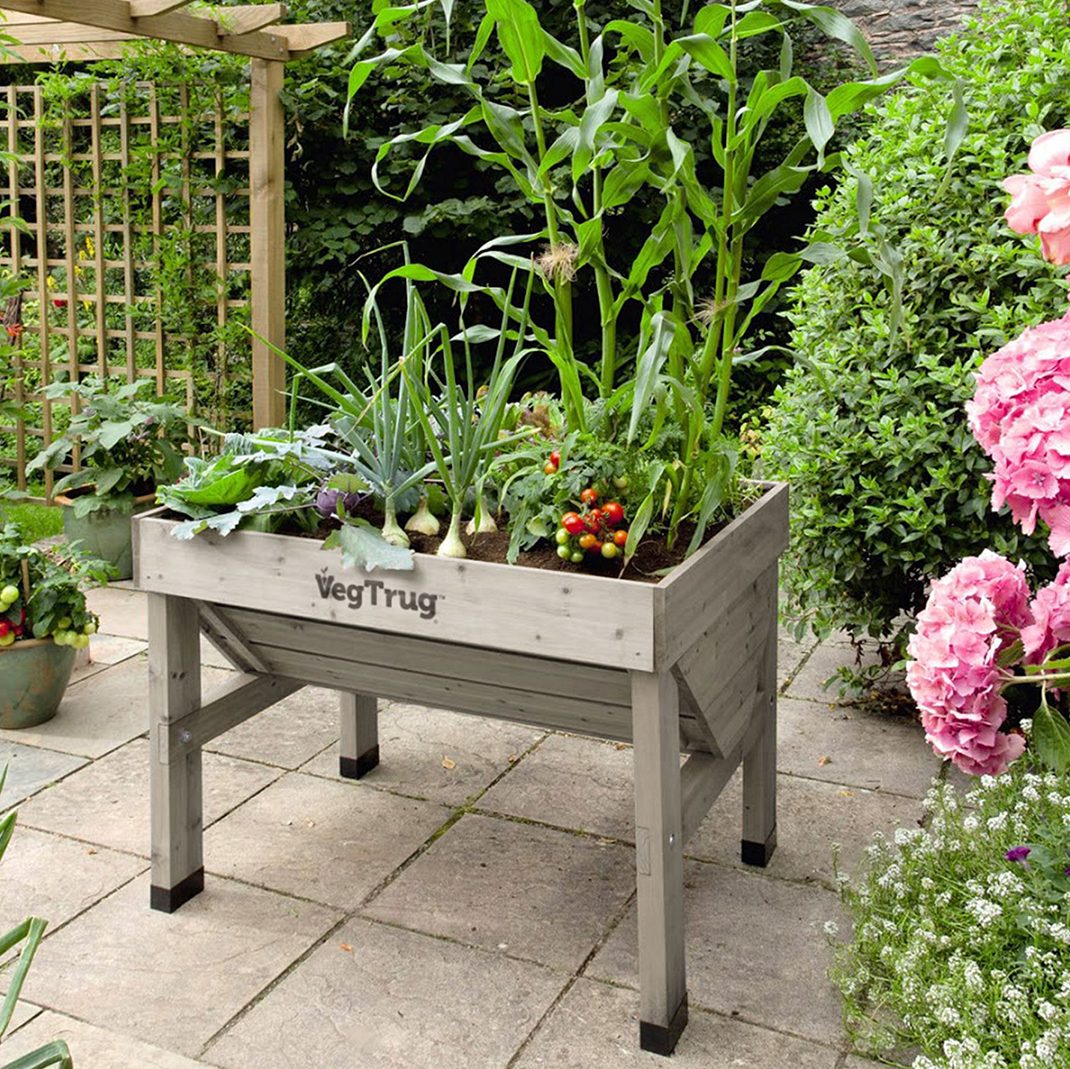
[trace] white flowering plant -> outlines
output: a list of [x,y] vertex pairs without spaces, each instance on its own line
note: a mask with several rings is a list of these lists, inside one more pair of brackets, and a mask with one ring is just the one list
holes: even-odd
[[835,943],[833,977],[844,995],[846,1027],[859,1050],[917,1069],[1045,1069],[1070,1066],[1070,773],[1029,771],[1021,761],[1000,777],[985,776],[963,797],[949,784],[935,786],[926,799],[927,819],[923,828],[898,830],[893,843],[878,834],[858,877],[840,876],[843,900],[854,924],[849,939]]

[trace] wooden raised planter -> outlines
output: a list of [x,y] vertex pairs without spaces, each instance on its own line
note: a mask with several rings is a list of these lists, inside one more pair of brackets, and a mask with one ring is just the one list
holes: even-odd
[[[683,847],[737,767],[743,765],[742,859],[765,866],[775,846],[777,568],[788,536],[787,487],[771,484],[760,499],[657,585],[421,555],[411,572],[343,571],[339,554],[310,539],[252,532],[179,541],[170,536],[176,521],[152,511],[134,520],[134,565],[137,588],[149,592],[152,842],[152,908],[172,912],[203,888],[201,746],[308,682],[341,691],[341,774],[357,779],[379,763],[376,697],[386,697],[634,744],[641,1047],[670,1054],[687,1021],[683,900]],[[241,673],[220,694],[201,699],[199,637],[201,630]]]

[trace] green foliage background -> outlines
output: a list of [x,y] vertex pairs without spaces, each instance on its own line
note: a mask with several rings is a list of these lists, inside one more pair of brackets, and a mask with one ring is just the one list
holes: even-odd
[[[1051,560],[1042,537],[1023,538],[1006,515],[994,516],[989,510],[988,462],[969,434],[963,408],[981,359],[1029,326],[1066,311],[1066,282],[1040,257],[1037,239],[1013,234],[1001,217],[1008,200],[1000,180],[1024,169],[1029,143],[1038,132],[1070,123],[1070,29],[1063,0],[987,0],[976,19],[937,47],[941,60],[963,80],[971,126],[945,182],[943,90],[930,82],[893,95],[871,107],[869,133],[847,151],[852,167],[869,174],[875,185],[873,241],[880,232],[901,254],[903,323],[896,332],[890,293],[878,271],[847,258],[810,269],[796,288],[790,315],[798,360],[775,395],[763,444],[766,471],[791,482],[793,531],[787,574],[791,611],[820,634],[838,626],[860,635],[904,637],[911,615],[923,605],[926,580],[947,571],[961,557],[989,547],[1042,568]],[[817,227],[832,231],[849,227],[856,217],[854,181],[817,196]]]

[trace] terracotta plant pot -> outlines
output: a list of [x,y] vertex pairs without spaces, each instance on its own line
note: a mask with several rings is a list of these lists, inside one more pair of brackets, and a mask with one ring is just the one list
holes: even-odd
[[9,647],[0,648],[0,729],[20,729],[34,727],[51,719],[55,714],[69,682],[77,652],[73,647],[56,645],[51,639],[17,641]]
[[130,520],[133,515],[151,506],[155,499],[155,494],[146,494],[135,498],[133,512],[105,507],[94,511],[81,518],[76,516],[73,508],[74,498],[61,494],[54,497],[55,503],[64,506],[64,532],[67,542],[80,542],[82,551],[88,555],[113,564],[119,570],[116,579],[130,579],[133,573]]

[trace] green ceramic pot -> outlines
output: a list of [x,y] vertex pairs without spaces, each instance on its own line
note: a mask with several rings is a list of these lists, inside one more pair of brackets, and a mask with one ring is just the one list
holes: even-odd
[[113,564],[119,570],[114,579],[130,579],[133,573],[131,526],[132,515],[150,506],[154,499],[153,495],[135,499],[133,512],[127,510],[103,508],[95,510],[80,518],[76,516],[73,507],[73,499],[62,495],[57,495],[54,500],[63,507],[64,533],[68,543],[78,541],[82,552],[90,556]]
[[16,641],[9,647],[0,648],[0,729],[18,729],[36,726],[52,718],[55,714],[68,684],[75,662],[76,650],[69,646],[58,646],[50,639]]

